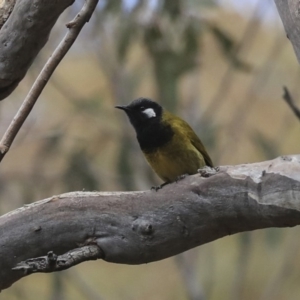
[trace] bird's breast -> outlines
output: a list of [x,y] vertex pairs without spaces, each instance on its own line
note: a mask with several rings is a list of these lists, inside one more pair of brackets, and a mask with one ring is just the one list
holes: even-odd
[[159,147],[152,151],[148,152],[144,152],[145,157],[150,165],[160,178],[165,181],[170,182],[176,181],[179,176],[185,174],[193,174],[197,173],[197,170],[205,165],[204,159],[200,152],[195,149],[193,145],[182,140],[183,141],[173,139],[167,143],[163,146]]

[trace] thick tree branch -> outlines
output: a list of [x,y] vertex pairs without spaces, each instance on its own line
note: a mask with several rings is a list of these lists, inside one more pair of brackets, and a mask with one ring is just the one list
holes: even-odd
[[300,63],[300,5],[299,0],[274,0],[276,4],[279,14],[284,26],[287,36],[290,40],[292,44],[297,58],[299,63]]
[[[48,272],[66,268],[83,261],[100,257],[107,261],[128,264],[139,264],[159,260],[234,233],[270,227],[288,227],[300,224],[300,154],[259,163],[235,166],[221,167],[218,173],[207,178],[198,175],[190,176],[177,183],[169,185],[158,191],[128,192],[74,192],[51,197],[20,208],[0,217],[0,290],[8,287],[28,273],[35,271]],[[95,250],[95,255],[78,255],[78,259],[70,260],[70,253],[85,253],[90,246]],[[59,256],[53,258],[54,254]]]
[[56,49],[43,68],[17,113],[9,126],[0,142],[0,163],[8,151],[13,141],[32,109],[42,91],[56,68],[73,44],[78,36],[85,23],[88,22],[99,0],[87,0],[81,10],[73,20],[67,24],[69,31]]
[[38,0],[17,0],[8,19],[0,31],[0,100],[6,98],[17,87],[18,83],[22,80],[33,61],[39,52],[44,46],[48,39],[51,30],[61,13],[69,6],[73,4],[74,0],[62,0],[58,1]]

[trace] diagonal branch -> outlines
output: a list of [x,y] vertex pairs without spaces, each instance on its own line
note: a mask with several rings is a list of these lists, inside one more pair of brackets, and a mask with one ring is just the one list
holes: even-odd
[[299,120],[300,120],[300,110],[295,103],[295,102],[289,91],[287,87],[284,86],[283,89],[284,91],[283,98],[285,101],[289,106]]
[[[300,225],[300,155],[293,155],[259,163],[221,167],[217,174],[204,178],[197,174],[186,178],[181,181],[166,186],[157,192],[153,191],[133,192],[74,192],[51,197],[25,206],[0,217],[0,292],[24,276],[32,271],[49,272],[67,268],[85,260],[100,258],[110,262],[129,264],[141,264],[163,259],[231,234],[270,227],[288,227]],[[77,259],[68,259],[75,253],[87,253],[91,246],[95,255],[79,255]]]
[[99,0],[86,0],[84,6],[74,19],[66,25],[69,30],[68,32],[56,49],[43,68],[21,106],[5,133],[0,142],[0,162],[3,158],[8,151],[21,127],[31,111],[39,96],[43,90],[54,71],[73,44],[85,23],[88,22]]
[[0,25],[5,22],[5,26],[0,29],[0,93],[0,100],[4,99],[11,94],[23,78],[37,55],[47,42],[51,31],[58,18],[67,7],[73,4],[74,0],[47,1],[39,0],[4,0],[4,5],[0,10]]

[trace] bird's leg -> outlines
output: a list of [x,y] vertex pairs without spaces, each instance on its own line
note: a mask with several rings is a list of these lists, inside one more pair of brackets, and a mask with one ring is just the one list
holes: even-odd
[[156,192],[160,189],[162,189],[162,187],[170,183],[171,182],[166,181],[168,182],[165,182],[162,184],[158,186],[153,186],[152,185],[151,190],[155,190]]
[[190,175],[188,174],[181,174],[183,175],[179,175],[176,180],[176,182],[177,182],[187,177],[188,176]]
[[[153,186],[152,185],[151,190],[153,190],[157,191],[166,185],[172,183],[168,181],[166,182],[165,182],[162,184],[158,186]],[[181,180],[188,176],[190,174],[183,174],[179,176],[178,176],[176,180],[175,181],[176,183]]]
[[197,171],[201,176],[202,177],[209,177],[214,175],[218,173],[220,169],[218,168],[220,167],[213,167],[205,166],[202,168],[197,170]]
[[[162,184],[158,186],[153,186],[152,185],[151,190],[153,190],[157,191],[166,185],[172,183],[168,181],[166,182],[165,182]],[[189,175],[190,174],[183,174],[179,176],[178,176],[176,180],[175,181],[176,183],[181,180],[185,178],[185,177]]]

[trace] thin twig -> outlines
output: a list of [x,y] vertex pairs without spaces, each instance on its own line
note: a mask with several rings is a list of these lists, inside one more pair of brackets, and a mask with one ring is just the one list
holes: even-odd
[[296,106],[295,102],[288,89],[285,85],[283,88],[284,91],[283,98],[285,101],[289,106],[299,120],[300,120],[300,111],[299,107]]
[[34,258],[28,259],[17,264],[12,270],[16,271],[20,271],[27,275],[34,273],[47,273],[57,271],[65,270],[80,263],[84,261],[91,260],[95,260],[103,257],[102,250],[96,245],[88,245],[80,248],[74,249],[66,253],[61,255],[57,255],[51,251],[45,256]]
[[54,71],[75,41],[79,34],[82,28],[89,20],[96,7],[98,0],[86,0],[86,1],[81,10],[72,21],[67,24],[66,25],[69,30],[63,39],[57,47],[43,68],[17,113],[10,124],[0,142],[0,162],[9,150],[16,136],[32,109],[37,100],[50,78]]

